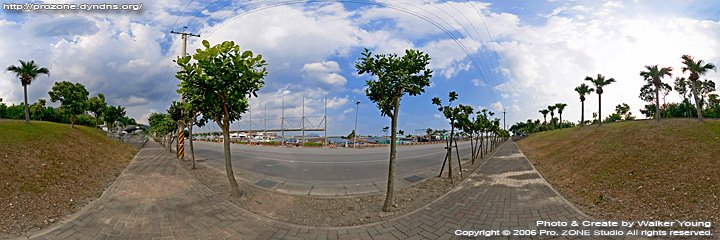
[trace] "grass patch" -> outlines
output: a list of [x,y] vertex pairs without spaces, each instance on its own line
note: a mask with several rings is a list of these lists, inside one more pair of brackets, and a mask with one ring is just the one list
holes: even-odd
[[650,120],[625,122],[572,128],[534,134],[518,142],[521,148],[541,173],[565,196],[591,215],[599,219],[632,220],[698,220],[720,222],[720,120],[707,120],[703,123],[692,119],[664,119],[659,123]]
[[22,121],[10,120],[0,120],[0,177],[0,235],[16,235],[29,230],[40,228],[57,219],[72,212],[91,200],[99,197],[104,189],[124,168],[138,151],[136,148],[107,138],[104,132],[93,128],[78,126],[73,130],[69,125],[46,122],[33,122],[29,126]]

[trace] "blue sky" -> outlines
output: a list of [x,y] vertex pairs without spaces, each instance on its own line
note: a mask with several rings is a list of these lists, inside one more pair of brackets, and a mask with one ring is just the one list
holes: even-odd
[[[538,109],[559,102],[568,103],[564,118],[575,122],[580,118],[579,100],[572,88],[582,83],[582,78],[600,73],[619,80],[603,94],[603,113],[611,113],[619,103],[628,103],[636,116],[644,103],[636,97],[643,83],[638,74],[648,63],[675,67],[675,76],[680,76],[680,55],[687,54],[715,63],[720,63],[720,25],[717,1],[562,1],[419,1],[415,0],[330,2],[262,1],[162,1],[144,2],[143,11],[107,13],[91,12],[0,12],[0,66],[17,64],[17,59],[32,59],[51,70],[51,77],[42,77],[29,87],[30,102],[45,97],[53,82],[65,80],[84,83],[92,94],[103,92],[112,104],[125,105],[129,115],[144,123],[149,113],[164,111],[177,96],[172,59],[180,53],[180,39],[169,30],[182,31],[182,25],[203,37],[190,39],[188,50],[192,53],[202,38],[214,43],[232,39],[242,47],[264,55],[269,63],[266,84],[257,99],[252,99],[253,129],[263,125],[264,108],[267,104],[268,126],[279,126],[280,106],[284,98],[286,117],[299,117],[302,112],[302,97],[306,99],[305,113],[309,116],[322,116],[324,98],[328,98],[329,134],[346,134],[353,128],[356,100],[361,101],[358,127],[360,134],[380,134],[382,127],[389,125],[389,119],[381,116],[362,91],[367,76],[357,76],[353,65],[363,48],[382,53],[401,53],[408,48],[420,49],[432,56],[433,84],[420,96],[403,98],[399,128],[411,133],[416,129],[449,127],[429,101],[435,96],[445,98],[450,90],[460,93],[460,103],[496,111],[507,111],[508,123],[539,118]],[[0,98],[17,104],[22,98],[22,89],[17,79],[4,71],[0,76]],[[586,119],[597,111],[597,96],[590,96],[586,102]],[[250,117],[248,113],[243,121],[233,125],[248,128]],[[307,125],[318,125],[321,118],[309,118]],[[711,72],[706,78],[717,81],[719,73]],[[680,98],[674,92],[665,100],[676,101]],[[300,124],[298,119],[289,119],[287,125]]]

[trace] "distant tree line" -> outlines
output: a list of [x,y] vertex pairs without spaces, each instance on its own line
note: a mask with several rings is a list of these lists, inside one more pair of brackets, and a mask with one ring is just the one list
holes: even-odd
[[32,61],[21,61],[19,66],[9,66],[6,70],[13,73],[19,78],[24,89],[24,94],[25,104],[13,104],[8,106],[0,100],[0,118],[13,119],[25,119],[28,124],[31,120],[46,121],[71,124],[72,128],[75,124],[93,127],[99,126],[103,122],[110,129],[118,126],[136,125],[136,120],[127,116],[124,107],[120,106],[111,106],[106,103],[105,96],[101,93],[93,97],[89,97],[89,93],[83,85],[79,83],[72,83],[67,81],[55,82],[53,88],[48,93],[51,102],[59,102],[61,106],[57,107],[47,106],[47,100],[42,98],[33,104],[28,104],[27,99],[27,88],[38,75],[42,74],[49,75],[49,70],[38,66]]
[[[709,71],[717,69],[714,64],[695,59],[688,55],[682,55],[682,73],[688,73],[687,77],[676,77],[672,86],[662,81],[664,77],[672,77],[672,67],[660,67],[656,65],[649,65],[639,74],[646,83],[641,87],[639,97],[643,101],[648,102],[640,112],[648,118],[652,118],[659,122],[661,118],[697,118],[700,122],[705,118],[720,118],[720,97],[716,94],[710,94],[716,90],[714,81],[706,79],[699,79]],[[605,122],[614,122],[632,120],[636,118],[630,113],[630,106],[625,103],[617,105],[613,113],[601,120],[601,108],[602,104],[601,97],[605,86],[615,82],[615,79],[598,74],[597,77],[586,77],[585,80],[593,84],[595,89],[583,83],[574,89],[579,95],[581,106],[581,121],[577,124],[581,126],[589,124],[601,124]],[[557,104],[539,111],[543,116],[544,121],[528,119],[528,121],[515,123],[509,130],[517,134],[524,134],[552,130],[556,128],[571,127],[577,123],[563,122],[561,116],[559,120],[554,118],[554,112],[556,108],[562,116],[562,111]],[[594,112],[592,120],[584,120],[584,97],[594,92],[598,94],[598,112]],[[665,98],[674,90],[682,97],[681,103],[666,103]],[[547,113],[551,113],[551,121],[547,122]]]

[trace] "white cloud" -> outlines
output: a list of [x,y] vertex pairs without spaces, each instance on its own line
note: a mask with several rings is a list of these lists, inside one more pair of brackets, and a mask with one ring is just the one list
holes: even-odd
[[303,77],[308,80],[313,81],[317,81],[333,86],[338,87],[342,87],[347,83],[347,79],[340,75],[339,72],[341,71],[339,66],[337,62],[333,61],[322,61],[324,62],[307,63],[302,67]]
[[471,80],[474,86],[477,87],[483,87],[488,85],[482,80],[476,78]]
[[365,95],[366,94],[365,89],[366,91],[367,87],[362,87],[364,88],[360,88],[352,89],[351,92],[357,94],[361,95]]
[[[607,115],[614,111],[614,107],[621,103],[628,103],[635,116],[642,116],[639,111],[645,104],[637,96],[644,81],[638,75],[645,65],[656,64],[663,66],[671,66],[675,69],[674,76],[681,76],[680,55],[690,54],[700,59],[715,63],[720,62],[720,45],[717,40],[720,36],[720,23],[679,17],[661,16],[651,16],[618,10],[605,12],[603,16],[581,13],[574,11],[571,16],[550,16],[545,24],[534,26],[516,25],[508,30],[511,40],[503,41],[496,46],[500,59],[500,71],[509,81],[494,86],[503,98],[510,97],[522,104],[524,112],[513,114],[515,121],[522,121],[528,118],[539,118],[535,110],[554,103],[563,102],[569,105],[564,113],[564,118],[573,121],[580,120],[580,105],[577,95],[573,90],[587,76],[594,76],[601,72],[604,76],[616,78],[617,82],[606,87],[603,96],[603,115]],[[587,98],[585,115],[588,119],[592,112],[597,112],[597,95],[593,94]],[[708,79],[718,79],[718,74],[714,72],[708,75]],[[668,100],[677,101],[677,96],[674,92]],[[665,79],[666,83],[671,83],[671,79]]]
[[328,99],[327,100],[327,106],[329,109],[333,109],[341,107],[348,103],[348,99],[347,96],[345,97],[335,97]]
[[494,112],[501,112],[505,110],[505,109],[502,103],[498,101],[499,102],[492,103],[491,106]]

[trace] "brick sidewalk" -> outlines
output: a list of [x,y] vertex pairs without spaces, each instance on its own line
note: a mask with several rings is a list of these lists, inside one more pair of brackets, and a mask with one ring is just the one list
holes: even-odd
[[559,221],[583,220],[587,218],[563,199],[540,177],[514,143],[504,144],[493,157],[465,181],[445,196],[424,208],[409,214],[383,222],[353,227],[321,228],[294,225],[260,217],[224,200],[192,177],[173,157],[155,142],[148,142],[115,183],[100,198],[74,219],[49,232],[36,237],[40,239],[446,239],[455,238],[454,230],[511,229],[539,229],[534,225],[536,220]]

